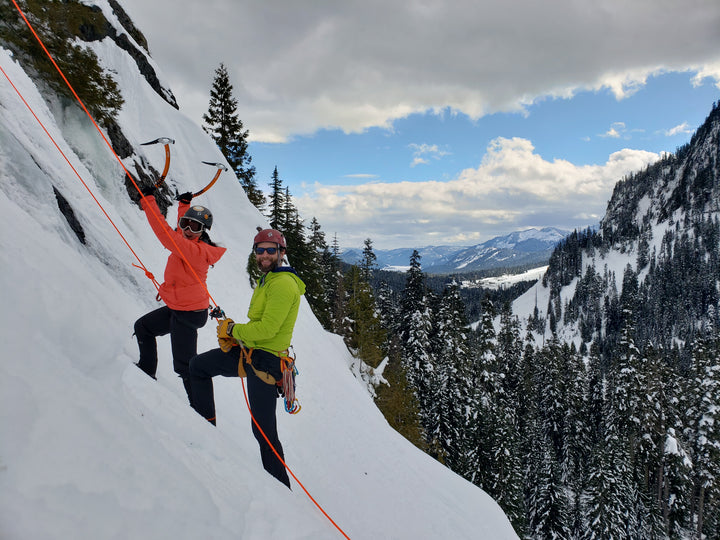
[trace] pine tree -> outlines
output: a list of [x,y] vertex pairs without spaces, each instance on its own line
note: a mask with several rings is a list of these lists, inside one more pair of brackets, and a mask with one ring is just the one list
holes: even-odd
[[506,304],[501,311],[499,331],[497,337],[496,356],[494,364],[497,371],[496,395],[492,399],[493,405],[487,412],[494,427],[490,440],[492,462],[490,476],[489,492],[501,506],[517,530],[523,530],[525,525],[525,511],[522,486],[523,474],[523,464],[519,431],[518,405],[520,388],[520,375],[519,368],[522,355],[519,322],[512,314],[509,304]]
[[332,256],[320,225],[317,219],[313,217],[310,225],[307,246],[311,255],[309,280],[313,281],[312,289],[317,291],[313,311],[325,330],[331,330],[331,292],[334,286],[327,280],[331,274]]
[[664,444],[664,477],[662,494],[663,504],[663,517],[666,524],[668,534],[674,538],[687,537],[690,524],[690,507],[691,503],[688,489],[691,484],[690,474],[692,463],[674,429],[669,427]]
[[388,349],[387,353],[389,361],[383,372],[383,376],[387,382],[387,386],[381,385],[377,390],[376,403],[391,427],[424,452],[426,448],[418,412],[418,403],[413,390],[409,382],[402,360],[402,346],[397,335],[392,335],[389,339]]
[[604,409],[603,427],[604,433],[601,441],[594,449],[585,499],[586,514],[587,518],[582,535],[583,540],[614,538],[638,538],[637,523],[634,518],[634,508],[635,495],[632,478],[632,468],[628,451],[619,432],[612,408],[607,402]]
[[336,235],[335,234],[330,252],[330,256],[327,262],[325,281],[327,284],[330,296],[329,298],[331,314],[331,331],[339,335],[345,335],[349,330],[346,325],[346,315],[345,311],[346,299],[346,295],[344,277],[340,264],[340,250]]
[[698,339],[694,350],[687,394],[691,396],[691,402],[688,412],[689,436],[693,449],[693,462],[692,479],[694,486],[693,513],[696,517],[696,533],[699,538],[703,534],[708,538],[720,537],[720,339],[714,333],[712,324],[708,324],[705,329],[705,334]]
[[276,166],[272,174],[272,178],[270,183],[271,191],[268,200],[268,220],[269,218],[271,228],[280,229],[285,221],[283,210],[285,205],[285,197],[282,183]]
[[466,451],[462,434],[467,422],[467,409],[471,406],[468,375],[471,375],[468,365],[471,361],[464,304],[460,297],[457,284],[453,283],[446,288],[441,299],[437,317],[435,340],[437,344],[437,369],[434,375],[436,381],[438,396],[432,416],[436,418],[434,438],[438,443],[443,462],[454,470],[453,463],[462,461],[461,455]]
[[363,256],[359,267],[362,274],[362,278],[369,282],[371,277],[372,272],[376,267],[377,261],[377,257],[374,252],[372,246],[372,240],[368,237],[364,242]]
[[252,159],[248,151],[248,142],[249,130],[243,130],[244,126],[237,113],[237,99],[233,97],[233,87],[230,81],[227,69],[222,62],[215,72],[215,77],[211,88],[208,112],[203,115],[203,129],[211,136],[226,159],[243,187],[251,203],[261,210],[265,202],[265,197],[257,187],[254,177],[255,173],[255,167],[251,165]]
[[493,485],[492,470],[492,458],[494,454],[492,443],[496,426],[494,413],[496,401],[500,391],[500,385],[497,379],[497,361],[495,353],[495,333],[493,319],[495,314],[491,301],[486,298],[482,306],[483,310],[481,320],[472,341],[474,352],[470,378],[470,406],[466,438],[467,442],[466,470],[457,471],[475,484],[487,490]]
[[366,364],[373,368],[378,367],[384,356],[381,347],[386,338],[386,332],[382,326],[378,311],[370,284],[363,277],[363,273],[358,266],[353,265],[348,273],[348,299],[346,307],[346,313],[351,322],[350,331],[346,338],[346,342],[353,352]]
[[538,444],[534,478],[528,503],[528,525],[530,537],[540,539],[558,539],[571,538],[569,505],[564,487],[560,479],[560,468],[553,456],[552,445],[550,441],[541,441]]
[[432,431],[432,422],[435,420],[428,415],[436,398],[433,374],[435,370],[435,361],[431,347],[434,321],[430,296],[425,283],[425,276],[421,269],[419,253],[415,249],[411,256],[409,269],[407,273],[406,285],[403,291],[401,303],[402,309],[401,335],[400,336],[403,348],[403,366],[408,376],[408,380],[418,402],[421,425],[428,443],[432,442],[428,430]]

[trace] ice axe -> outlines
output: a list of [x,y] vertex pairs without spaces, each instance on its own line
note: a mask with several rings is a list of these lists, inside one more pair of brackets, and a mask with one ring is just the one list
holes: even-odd
[[202,161],[202,163],[213,166],[217,167],[216,173],[212,180],[201,190],[193,194],[193,198],[198,196],[204,193],[210,189],[216,182],[220,176],[223,171],[227,171],[227,167],[221,163],[217,163]]
[[143,145],[163,144],[165,149],[165,163],[164,168],[159,180],[155,183],[155,187],[159,188],[164,181],[166,177],[169,170],[171,156],[170,151],[170,144],[174,144],[175,142],[173,139],[165,137],[161,137],[154,140],[144,143],[140,144]]

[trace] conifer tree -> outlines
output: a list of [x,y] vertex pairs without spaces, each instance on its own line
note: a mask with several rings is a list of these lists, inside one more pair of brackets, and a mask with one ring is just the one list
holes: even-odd
[[362,278],[369,282],[371,278],[372,271],[376,268],[377,261],[377,257],[374,252],[372,246],[372,240],[368,237],[364,242],[363,256],[359,267],[362,274]]
[[255,172],[255,166],[251,165],[252,159],[248,151],[248,142],[249,130],[243,130],[244,126],[237,113],[237,99],[233,97],[233,87],[230,81],[227,69],[222,62],[215,72],[215,77],[211,88],[208,112],[203,115],[203,129],[211,136],[226,159],[243,187],[251,203],[261,210],[265,202],[265,197],[258,188],[254,178]]
[[688,433],[693,449],[693,464],[692,477],[694,488],[693,513],[696,517],[696,535],[711,538],[720,536],[720,338],[714,334],[713,325],[708,323],[704,329],[705,334],[698,339],[693,352],[691,371],[686,393],[691,396],[691,405],[688,409]]
[[388,422],[394,429],[417,447],[424,451],[426,447],[420,422],[418,410],[418,403],[413,390],[409,382],[402,360],[402,346],[397,334],[390,336],[387,350],[388,362],[382,375],[389,384],[380,386],[377,390],[376,403]]
[[311,257],[310,266],[311,270],[308,279],[313,281],[312,289],[318,292],[315,299],[314,311],[318,319],[326,330],[331,330],[331,293],[333,285],[328,282],[329,268],[331,264],[331,254],[323,232],[317,219],[313,216],[309,229],[309,233],[307,246]]
[[491,396],[492,406],[484,411],[488,415],[493,430],[488,441],[491,463],[487,485],[488,491],[502,507],[517,530],[524,530],[525,512],[522,484],[523,476],[523,463],[519,433],[519,423],[517,406],[520,389],[520,378],[519,367],[522,354],[518,320],[512,314],[509,304],[505,304],[501,312],[500,327],[497,337],[496,352],[494,366],[496,373],[495,395]]
[[631,538],[638,538],[638,530],[633,507],[635,498],[629,452],[619,432],[612,408],[606,403],[604,410],[603,435],[599,445],[594,448],[593,460],[590,469],[588,488],[586,492],[586,514],[587,518],[582,535],[582,539]]
[[668,534],[673,538],[688,537],[690,522],[690,507],[691,503],[688,489],[691,484],[690,475],[692,463],[674,429],[669,427],[664,444],[664,458],[665,464],[662,496],[663,500],[663,518],[666,524]]
[[[392,336],[398,336],[400,329],[400,305],[399,307],[397,296],[387,282],[383,280],[379,285],[376,294],[376,302],[380,315],[382,327],[388,330],[388,342]],[[389,343],[384,344],[385,351],[389,349]]]
[[[428,414],[432,406],[432,401],[436,399],[433,376],[435,368],[435,360],[432,353],[431,339],[434,321],[429,294],[426,285],[425,276],[421,269],[419,253],[415,249],[411,256],[409,269],[407,273],[406,285],[403,291],[401,303],[402,308],[401,339],[403,346],[403,366],[407,372],[410,385],[418,401],[422,429],[426,430],[432,421]],[[428,437],[427,430],[424,435]]]
[[271,227],[280,230],[285,220],[283,213],[283,210],[285,206],[285,198],[282,180],[281,180],[276,166],[272,174],[270,185],[271,191],[268,200],[268,217]]
[[435,340],[437,344],[436,359],[436,369],[432,377],[436,380],[437,399],[429,415],[435,419],[432,437],[437,443],[443,462],[453,469],[453,464],[463,461],[461,456],[467,450],[462,432],[465,428],[468,416],[467,411],[470,406],[471,390],[468,378],[472,374],[469,365],[471,361],[464,304],[460,296],[457,284],[452,282],[445,290],[441,299],[437,316]]
[[330,288],[331,331],[339,335],[345,335],[349,330],[346,325],[347,319],[345,310],[346,300],[345,282],[343,273],[340,264],[340,248],[335,234],[331,248],[330,255],[326,269],[327,274],[325,280]]
[[537,453],[534,478],[528,503],[528,525],[530,537],[548,539],[571,538],[570,516],[566,491],[560,479],[560,468],[553,456],[552,443],[547,440],[538,442]]
[[362,361],[373,368],[378,367],[384,356],[382,346],[386,338],[386,332],[382,326],[378,311],[370,284],[363,277],[363,273],[358,266],[353,265],[348,273],[348,298],[346,310],[350,322],[350,331],[346,338],[348,345]]

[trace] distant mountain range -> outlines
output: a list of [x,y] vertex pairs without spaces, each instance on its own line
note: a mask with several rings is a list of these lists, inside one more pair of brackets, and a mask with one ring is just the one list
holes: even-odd
[[[543,265],[547,263],[556,245],[571,232],[548,226],[541,229],[529,229],[494,238],[476,246],[433,246],[421,248],[400,248],[388,250],[373,250],[377,258],[378,269],[406,268],[414,249],[420,254],[423,271],[429,273],[462,273],[530,265]],[[362,249],[348,249],[340,254],[342,261],[351,264],[357,264],[362,258]]]

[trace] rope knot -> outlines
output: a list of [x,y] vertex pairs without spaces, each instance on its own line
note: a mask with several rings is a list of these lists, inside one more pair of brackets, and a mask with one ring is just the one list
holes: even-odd
[[144,271],[145,275],[149,278],[158,290],[159,288],[159,284],[152,273],[145,267],[133,263],[132,266],[140,269]]

